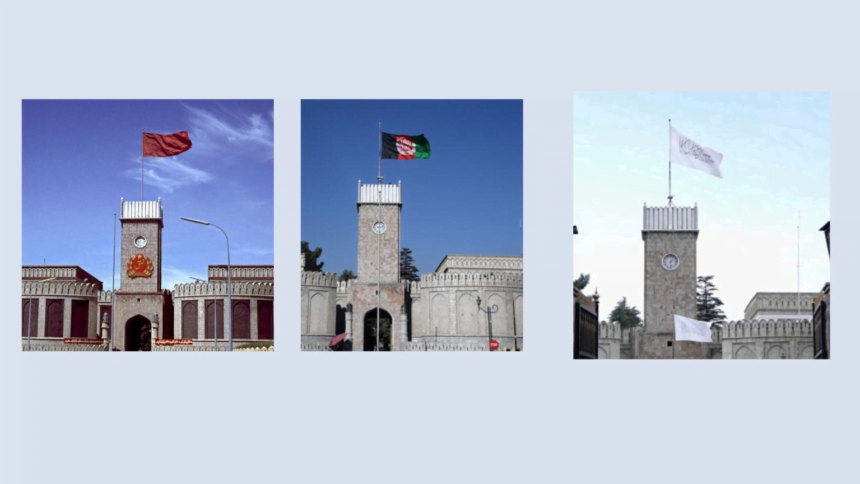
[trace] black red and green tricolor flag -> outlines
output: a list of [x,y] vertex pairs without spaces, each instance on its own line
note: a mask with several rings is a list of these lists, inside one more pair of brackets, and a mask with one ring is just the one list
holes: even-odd
[[419,135],[406,135],[382,133],[382,149],[381,158],[386,159],[398,159],[402,160],[415,159],[426,159],[430,158],[430,146],[429,142],[423,134]]

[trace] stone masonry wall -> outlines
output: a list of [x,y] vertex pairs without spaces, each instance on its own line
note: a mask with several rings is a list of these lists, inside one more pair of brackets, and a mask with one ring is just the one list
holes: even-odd
[[[696,284],[697,280],[696,263],[696,248],[697,232],[643,232],[645,250],[644,313],[645,331],[652,333],[674,333],[674,314],[692,318],[696,318]],[[663,268],[661,259],[668,254],[675,254],[679,259],[679,267],[670,271]]]
[[[382,268],[381,275],[381,283],[390,284],[399,282],[400,276],[399,258],[400,254],[400,205],[382,204],[381,208],[375,204],[360,204],[358,210],[359,214],[358,237],[358,264],[357,283],[377,283],[377,260],[381,259]],[[380,219],[380,211],[382,220],[387,226],[386,231],[381,237],[372,231],[372,225]]]

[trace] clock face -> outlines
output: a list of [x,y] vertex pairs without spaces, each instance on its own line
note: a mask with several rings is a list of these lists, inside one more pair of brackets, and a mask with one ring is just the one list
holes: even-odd
[[134,243],[135,247],[140,248],[142,248],[146,246],[147,242],[146,238],[142,236],[139,236],[134,239]]
[[679,260],[677,256],[673,254],[668,254],[663,257],[662,262],[663,267],[667,270],[675,270],[679,265]]
[[385,223],[381,221],[377,221],[373,226],[373,232],[377,234],[382,234],[386,231],[386,227],[387,228]]

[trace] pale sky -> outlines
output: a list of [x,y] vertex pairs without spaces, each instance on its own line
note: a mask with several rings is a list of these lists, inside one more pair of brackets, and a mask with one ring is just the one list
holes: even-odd
[[756,292],[793,292],[797,290],[798,214],[800,210],[800,292],[818,292],[830,278],[830,264],[824,236],[819,230],[830,218],[830,98],[828,93],[593,93],[574,94],[574,222],[580,233],[574,236],[574,279],[584,272],[592,276],[585,293],[591,295],[596,287],[601,297],[601,320],[605,320],[616,303],[626,295],[628,303],[643,312],[644,248],[641,236],[643,202],[651,206],[667,206],[669,118],[676,129],[698,143],[722,153],[722,179],[676,164],[672,164],[672,188],[675,206],[699,206],[699,234],[697,250],[697,275],[712,275],[728,321],[742,319],[744,309]]

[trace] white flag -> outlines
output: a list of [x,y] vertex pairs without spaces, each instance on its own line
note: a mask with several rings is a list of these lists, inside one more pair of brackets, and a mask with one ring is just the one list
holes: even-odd
[[701,146],[689,138],[678,132],[675,128],[670,126],[670,162],[702,171],[722,179],[722,174],[720,168],[723,155],[709,148]]
[[693,341],[705,343],[712,342],[710,323],[695,320],[674,314],[675,336],[675,340],[680,341]]

